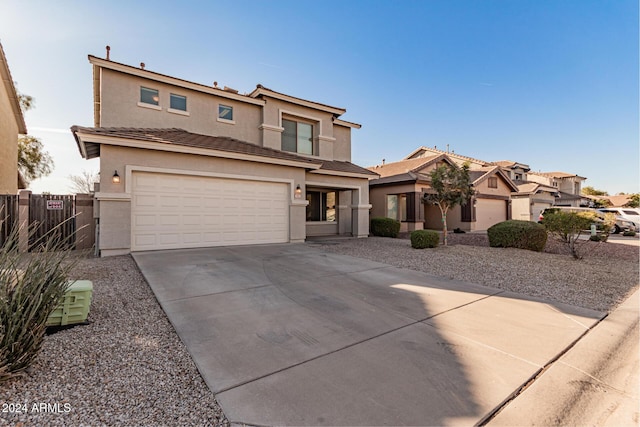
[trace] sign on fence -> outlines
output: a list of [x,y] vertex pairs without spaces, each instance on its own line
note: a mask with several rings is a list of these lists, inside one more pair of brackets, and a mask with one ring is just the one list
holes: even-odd
[[64,206],[64,201],[62,200],[47,200],[46,203],[46,209],[49,210],[63,210]]

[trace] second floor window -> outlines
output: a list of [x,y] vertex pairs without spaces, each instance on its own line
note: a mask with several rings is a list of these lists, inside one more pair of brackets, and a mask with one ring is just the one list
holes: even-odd
[[170,94],[170,107],[171,109],[183,111],[187,111],[187,98],[184,96],[174,94]]
[[140,102],[146,104],[155,105],[159,105],[159,91],[155,89],[152,89],[144,87],[140,87]]
[[221,119],[226,120],[233,121],[233,107],[220,104],[218,110],[218,118]]
[[297,122],[283,119],[282,123],[284,130],[282,134],[282,150],[286,151],[312,155],[313,154],[313,126],[307,123]]
[[489,177],[488,180],[488,187],[491,188],[498,188],[498,178],[496,177]]

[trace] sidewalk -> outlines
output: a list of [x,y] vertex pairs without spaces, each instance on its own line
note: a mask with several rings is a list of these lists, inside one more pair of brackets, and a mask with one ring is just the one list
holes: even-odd
[[499,412],[487,425],[495,426],[530,425],[586,425],[609,426],[636,426],[640,424],[639,391],[639,291],[636,292],[545,371],[526,389]]

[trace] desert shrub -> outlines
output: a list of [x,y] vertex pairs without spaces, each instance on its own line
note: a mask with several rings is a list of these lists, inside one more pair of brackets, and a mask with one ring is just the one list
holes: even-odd
[[371,233],[375,236],[387,237],[391,237],[395,238],[398,236],[400,229],[400,222],[396,220],[389,218],[381,217],[371,218]]
[[438,246],[440,238],[439,234],[437,232],[430,230],[416,230],[411,233],[410,238],[411,242],[411,246],[416,249],[430,248],[434,248]]
[[636,232],[632,230],[628,230],[624,232],[623,231],[623,236],[628,236],[632,237],[636,235]]
[[531,221],[513,220],[509,220],[494,225],[487,230],[490,247],[511,247],[541,252],[546,245],[547,237],[547,232],[544,226]]
[[30,254],[20,254],[17,249],[18,232],[16,228],[0,248],[0,384],[13,377],[21,374],[36,358],[42,346],[45,334],[47,318],[60,303],[69,284],[68,273],[75,263],[69,260],[70,251],[61,249],[66,244],[58,238],[45,237],[38,242],[39,252]]
[[568,248],[572,256],[576,259],[581,259],[584,255],[583,244],[591,239],[579,238],[584,235],[591,234],[591,226],[595,224],[598,241],[606,241],[610,231],[615,221],[615,216],[608,215],[602,216],[595,212],[587,211],[572,212],[559,210],[560,211],[545,213],[542,223],[549,233],[557,240],[565,244]]
[[453,230],[454,233],[458,234],[462,234],[466,233],[466,232],[458,227]]

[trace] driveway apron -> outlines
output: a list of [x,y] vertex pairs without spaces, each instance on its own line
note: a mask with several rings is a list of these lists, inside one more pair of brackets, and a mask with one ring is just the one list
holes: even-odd
[[483,420],[602,318],[604,313],[541,300],[478,285],[439,278],[428,274],[352,257],[328,253],[306,244],[271,245],[142,252],[132,255],[231,423],[262,425],[471,425]]

